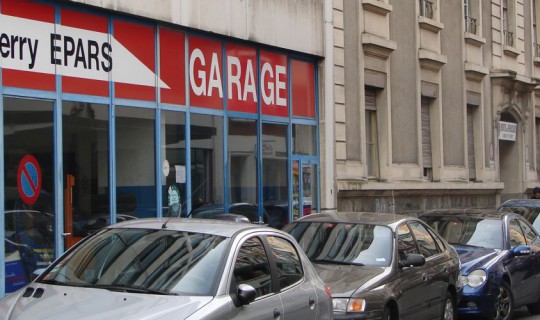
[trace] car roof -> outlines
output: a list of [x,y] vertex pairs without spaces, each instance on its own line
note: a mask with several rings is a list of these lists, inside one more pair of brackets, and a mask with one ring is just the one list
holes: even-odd
[[517,207],[536,208],[540,208],[540,199],[511,199],[502,203],[499,207],[499,208],[504,207]]
[[[235,222],[223,220],[206,219],[186,218],[147,218],[125,221],[105,227],[108,228],[115,228],[154,229],[159,230],[164,229],[171,230],[210,234],[226,237],[231,237],[237,233],[246,230],[254,230],[280,232],[279,230],[261,225]],[[162,227],[166,224],[165,228]]]
[[365,212],[330,212],[328,213],[316,213],[305,216],[293,222],[326,222],[357,223],[379,225],[393,226],[405,220],[417,220],[416,218],[409,216],[399,214],[387,213]]
[[474,217],[488,219],[502,219],[506,216],[513,213],[509,212],[498,211],[495,209],[484,209],[462,208],[457,209],[434,209],[425,211],[419,215],[419,217],[432,216],[445,216],[468,217]]

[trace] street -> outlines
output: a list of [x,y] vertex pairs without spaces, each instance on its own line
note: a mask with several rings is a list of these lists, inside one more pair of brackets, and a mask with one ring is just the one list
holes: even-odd
[[540,315],[536,315],[534,316],[529,314],[526,308],[524,307],[525,308],[520,308],[515,312],[514,319],[525,320],[540,320]]

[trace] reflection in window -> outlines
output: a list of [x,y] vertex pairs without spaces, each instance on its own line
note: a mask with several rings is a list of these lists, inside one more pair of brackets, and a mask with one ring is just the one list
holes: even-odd
[[190,128],[191,142],[191,156],[192,202],[197,203],[213,203],[224,204],[223,147],[223,131],[222,118],[216,116],[195,114],[191,114],[191,124]]
[[257,204],[257,122],[253,120],[238,119],[232,118],[229,119],[228,136],[229,167],[230,187],[230,203],[245,202],[243,203]]
[[[283,125],[264,123],[262,129],[263,177],[263,197],[265,206],[287,206],[289,201],[288,196],[287,163],[287,126]],[[275,216],[270,213],[270,219],[283,220],[285,216]],[[282,225],[281,221],[273,221],[271,225]]]
[[429,225],[451,244],[460,245],[468,245],[496,249],[503,249],[502,228],[502,221],[494,219],[487,219],[452,217],[430,217],[427,221]]
[[284,239],[272,236],[268,236],[267,239],[273,253],[278,269],[280,285],[281,290],[298,282],[303,278],[303,271],[299,257],[293,245],[288,241]]
[[236,285],[243,284],[248,284],[255,288],[257,297],[263,296],[269,294],[273,291],[270,267],[267,255],[260,239],[256,238],[252,238],[245,241],[238,253],[234,267],[234,279]]
[[228,244],[224,238],[212,235],[165,230],[129,229],[105,229],[96,236],[83,244],[72,254],[64,257],[57,266],[48,273],[43,274],[43,282],[52,281],[71,286],[100,287],[104,288],[121,286],[154,290],[166,293],[173,293],[191,295],[211,295],[214,281],[220,274],[218,266]]
[[179,216],[182,212],[185,217],[186,205],[186,178],[185,147],[185,114],[182,112],[166,111],[162,111],[161,116],[161,140],[162,164],[169,168],[166,176],[162,176],[162,203],[164,216]]
[[352,264],[376,266],[388,266],[391,262],[393,246],[392,243],[392,232],[390,228],[383,226],[366,225],[362,224],[332,223],[294,223],[286,226],[284,230],[294,236],[311,261],[316,262],[332,261],[339,262],[346,262]]
[[151,217],[156,216],[155,157],[155,111],[150,109],[123,107],[117,107],[116,112],[116,186],[117,213],[131,215],[138,217]]
[[[4,193],[5,201],[4,205],[5,213],[4,219],[5,225],[5,284],[6,292],[12,292],[24,286],[33,278],[32,274],[34,270],[48,266],[54,258],[54,221],[55,217],[54,196],[54,161],[53,102],[10,98],[4,98],[3,111],[3,128],[4,158],[2,159],[5,172],[3,177],[5,189],[0,191]],[[41,188],[24,188],[25,198],[18,190],[18,175],[27,172],[29,176],[36,177],[31,180],[37,182],[38,174],[30,175],[34,172],[41,172]],[[24,171],[18,171],[19,165],[24,163]]]
[[316,126],[311,126],[305,125],[293,124],[293,134],[292,138],[293,144],[293,153],[299,155],[316,155]]
[[83,237],[107,225],[110,210],[109,203],[109,198],[108,129],[109,125],[108,114],[109,110],[107,105],[77,102],[64,101],[62,105],[64,187],[70,191],[72,201],[64,209],[66,221],[73,221],[72,230],[66,226],[65,232],[73,234],[74,239],[66,239],[67,245],[70,246]]
[[439,250],[434,240],[431,235],[425,227],[419,223],[414,222],[409,224],[412,230],[416,240],[420,248],[421,254],[426,258],[438,254]]

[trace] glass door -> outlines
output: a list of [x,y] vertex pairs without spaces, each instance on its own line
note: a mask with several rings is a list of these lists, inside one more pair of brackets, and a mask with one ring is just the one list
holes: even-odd
[[5,240],[5,277],[6,293],[12,292],[26,285],[32,278],[33,272],[37,269],[47,267],[54,259],[55,238],[54,177],[54,120],[53,115],[54,105],[53,101],[23,99],[6,97],[3,101],[4,163],[4,187],[5,201],[4,206]]
[[305,216],[317,211],[317,205],[318,201],[316,188],[317,184],[317,165],[312,163],[309,158],[299,157],[300,158],[292,161],[292,173],[293,195],[293,221],[303,216]]

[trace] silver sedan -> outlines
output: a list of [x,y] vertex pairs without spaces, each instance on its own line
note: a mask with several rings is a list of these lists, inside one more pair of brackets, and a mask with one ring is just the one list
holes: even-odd
[[165,218],[133,220],[106,227],[83,241],[63,255],[30,284],[0,301],[0,313],[12,319],[151,319],[332,319],[332,302],[329,290],[318,276],[306,256],[291,236],[278,230],[253,224],[208,220]]

